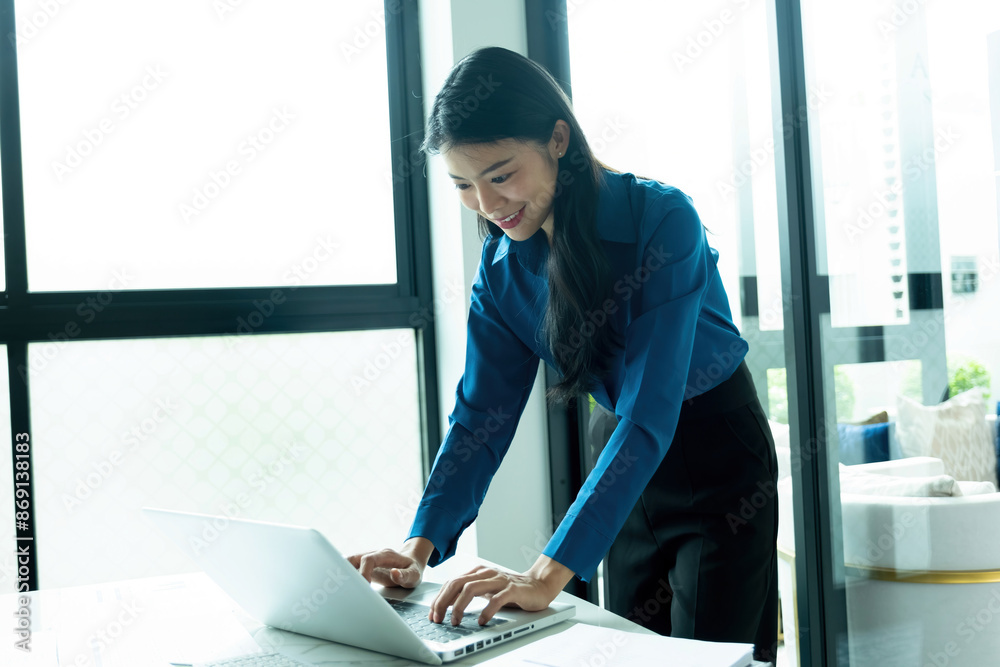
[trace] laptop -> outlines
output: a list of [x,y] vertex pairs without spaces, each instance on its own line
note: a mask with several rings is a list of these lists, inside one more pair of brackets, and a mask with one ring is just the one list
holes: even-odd
[[574,605],[554,603],[544,611],[532,612],[502,608],[486,626],[478,625],[478,614],[467,609],[459,626],[453,628],[447,615],[444,623],[436,624],[428,619],[429,605],[441,585],[424,582],[414,589],[376,587],[365,579],[318,530],[305,527],[143,507],[142,514],[198,564],[235,602],[257,621],[276,628],[431,664],[440,664],[456,660],[563,621],[575,615]]

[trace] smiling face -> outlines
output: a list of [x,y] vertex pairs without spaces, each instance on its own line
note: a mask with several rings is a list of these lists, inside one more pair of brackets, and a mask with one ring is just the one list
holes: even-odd
[[569,126],[562,132],[554,133],[553,139],[547,146],[538,146],[510,139],[491,143],[457,146],[443,150],[442,155],[463,205],[481,215],[502,229],[507,236],[516,241],[524,241],[542,228],[551,242],[553,219],[553,200],[558,174],[558,160],[564,150]]

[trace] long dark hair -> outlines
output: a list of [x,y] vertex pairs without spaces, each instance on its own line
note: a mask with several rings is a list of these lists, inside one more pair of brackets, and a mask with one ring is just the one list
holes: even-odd
[[[559,174],[554,195],[554,219],[548,265],[549,291],[543,333],[562,379],[548,391],[549,399],[561,403],[591,389],[608,372],[612,350],[622,344],[608,317],[595,317],[611,294],[610,266],[595,228],[601,170],[608,167],[595,158],[574,115],[569,100],[554,78],[541,66],[514,52],[498,47],[487,47],[471,53],[454,67],[434,101],[429,115],[422,149],[429,155],[458,146],[493,142],[509,139],[531,142],[542,148],[549,143],[557,120],[563,120],[571,127],[567,152],[559,161]],[[480,236],[494,243],[503,231],[479,215]]]

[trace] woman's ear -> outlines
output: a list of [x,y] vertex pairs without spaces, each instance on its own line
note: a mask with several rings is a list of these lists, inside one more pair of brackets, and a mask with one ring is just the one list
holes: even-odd
[[566,154],[568,147],[571,131],[571,129],[567,122],[561,119],[556,121],[549,144],[549,148],[550,154],[553,159],[557,160]]

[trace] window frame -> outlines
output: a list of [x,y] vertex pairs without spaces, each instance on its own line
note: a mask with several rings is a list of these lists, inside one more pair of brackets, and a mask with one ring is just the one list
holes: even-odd
[[[427,181],[418,163],[424,123],[423,102],[408,92],[422,89],[417,0],[384,0],[384,5],[397,279],[392,285],[304,286],[284,291],[280,312],[268,317],[250,334],[239,334],[237,319],[254,312],[254,301],[267,300],[283,286],[235,288],[203,288],[117,291],[96,320],[79,329],[72,340],[128,339],[173,336],[241,335],[348,331],[404,328],[416,330],[422,464],[425,481],[440,442],[436,340],[434,318],[419,316],[434,307]],[[28,367],[28,344],[49,341],[77,318],[76,308],[88,299],[106,298],[107,292],[91,291],[29,292],[28,285],[16,48],[8,47],[0,55],[0,161],[2,180],[6,290],[0,293],[0,342],[8,347],[12,457],[16,452],[14,434],[31,432],[28,376],[17,371]],[[34,507],[29,494],[27,527],[16,531],[18,546],[30,544],[30,552],[21,564],[27,567],[27,576],[19,580],[19,590],[39,589]],[[16,34],[14,0],[0,0],[0,34]],[[30,452],[27,472],[32,478]]]

